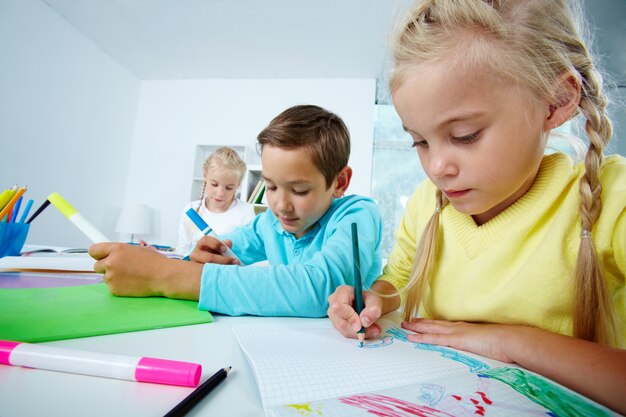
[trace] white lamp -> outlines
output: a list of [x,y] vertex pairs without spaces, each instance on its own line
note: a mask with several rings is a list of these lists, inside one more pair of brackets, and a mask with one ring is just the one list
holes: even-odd
[[150,233],[150,209],[146,204],[138,203],[127,203],[122,207],[116,227],[116,232],[122,234],[130,234],[130,243],[134,242],[135,235],[144,235]]

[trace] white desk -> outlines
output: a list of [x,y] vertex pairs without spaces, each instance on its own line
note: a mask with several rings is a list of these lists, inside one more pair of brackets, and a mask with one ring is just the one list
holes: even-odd
[[[188,416],[264,416],[263,408],[253,373],[231,330],[233,325],[242,324],[289,322],[299,322],[313,325],[328,326],[328,319],[233,317],[214,315],[214,323],[51,342],[47,345],[120,354],[154,357],[200,363],[203,367],[202,383],[219,369],[228,366],[234,367],[227,379],[192,409]],[[0,365],[0,417],[63,416],[162,416],[191,392],[193,388],[136,382],[18,367]]]

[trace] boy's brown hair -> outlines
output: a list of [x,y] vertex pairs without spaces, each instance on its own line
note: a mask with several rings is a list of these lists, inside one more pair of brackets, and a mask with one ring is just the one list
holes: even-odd
[[350,153],[350,142],[349,131],[341,118],[332,112],[315,105],[298,105],[289,108],[282,112],[271,121],[268,126],[261,131],[257,137],[261,152],[265,145],[273,146],[284,149],[290,149],[305,148],[306,153],[310,156],[312,162],[325,177],[327,188],[331,186],[334,180],[342,169],[347,166]]

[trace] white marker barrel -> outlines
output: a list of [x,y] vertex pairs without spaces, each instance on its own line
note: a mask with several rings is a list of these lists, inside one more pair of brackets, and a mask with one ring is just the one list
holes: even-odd
[[111,241],[105,236],[90,223],[79,213],[75,213],[68,218],[72,223],[88,237],[93,243],[105,242]]
[[136,381],[186,386],[197,386],[201,376],[202,368],[200,364],[162,359],[86,351],[36,344],[32,344],[0,340],[0,364],[19,366],[49,370]]

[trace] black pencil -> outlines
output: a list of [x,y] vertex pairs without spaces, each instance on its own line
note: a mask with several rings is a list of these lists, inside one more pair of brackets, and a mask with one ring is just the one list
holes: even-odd
[[30,224],[49,204],[50,206],[50,201],[46,199],[44,202],[26,222],[28,224]]
[[228,367],[219,370],[206,381],[199,386],[171,410],[164,417],[178,417],[186,415],[192,408],[226,378],[232,367]]

